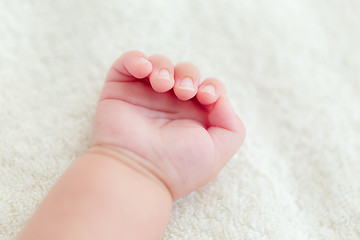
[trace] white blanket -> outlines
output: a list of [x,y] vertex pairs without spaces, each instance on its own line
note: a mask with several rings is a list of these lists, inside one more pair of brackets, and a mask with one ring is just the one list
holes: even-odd
[[191,61],[200,68],[203,77],[216,76],[226,83],[229,96],[247,128],[247,139],[238,153],[212,182],[205,187],[176,202],[164,239],[217,239],[221,240],[266,239],[282,240],[327,239],[360,239],[360,0],[287,0],[219,1],[214,0],[190,1],[141,0],[137,1],[28,1],[0,0],[0,239],[7,240],[14,238],[41,199],[64,171],[90,144],[92,119],[105,74],[111,63],[124,51],[138,49],[148,54],[164,54],[174,61]]

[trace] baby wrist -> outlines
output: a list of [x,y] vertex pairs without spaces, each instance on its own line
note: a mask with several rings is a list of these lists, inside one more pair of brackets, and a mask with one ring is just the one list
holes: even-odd
[[105,145],[96,145],[88,149],[87,153],[99,155],[108,157],[113,159],[121,163],[147,179],[164,189],[170,196],[174,200],[172,193],[167,184],[162,181],[161,177],[157,175],[155,170],[144,160],[135,154],[131,152],[124,149],[119,149],[121,148]]

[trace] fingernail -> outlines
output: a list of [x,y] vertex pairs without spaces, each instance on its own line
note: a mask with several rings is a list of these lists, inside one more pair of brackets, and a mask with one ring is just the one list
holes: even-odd
[[170,80],[170,75],[169,71],[165,69],[161,69],[159,72],[159,77]]
[[185,78],[180,81],[179,89],[180,87],[180,89],[189,90],[194,90],[194,85],[192,79],[188,77]]
[[215,91],[216,91],[214,86],[211,84],[207,84],[209,85],[204,85],[206,86],[202,87],[201,91],[206,92],[212,95],[215,95]]
[[147,63],[151,64],[148,60],[142,57],[141,58],[140,56],[139,61],[143,63]]
[[144,70],[145,72],[150,73],[152,70],[152,66],[151,62],[146,59],[147,58],[142,57],[141,56],[138,60],[140,64],[140,65],[137,66],[141,66]]

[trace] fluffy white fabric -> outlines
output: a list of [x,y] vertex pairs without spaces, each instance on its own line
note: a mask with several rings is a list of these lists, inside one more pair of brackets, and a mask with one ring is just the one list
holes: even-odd
[[201,69],[203,77],[216,76],[226,83],[229,96],[247,128],[247,139],[238,153],[209,185],[176,202],[164,239],[275,239],[279,240],[298,239],[360,239],[360,0],[321,0],[187,1],[180,0],[174,1],[157,0],[147,1],[25,1],[1,0],[0,8],[0,239],[6,240],[14,238],[41,199],[64,171],[90,144],[92,118],[106,71],[115,58],[127,50],[138,49],[148,54],[159,53],[169,56],[174,62],[191,61]]

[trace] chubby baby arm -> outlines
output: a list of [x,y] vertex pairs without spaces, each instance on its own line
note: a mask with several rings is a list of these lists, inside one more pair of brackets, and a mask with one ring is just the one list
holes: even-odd
[[213,78],[207,79],[200,83],[200,74],[198,69],[190,63],[181,63],[174,66],[168,58],[160,55],[154,55],[149,58],[139,51],[132,51],[124,54],[113,64],[108,73],[95,115],[92,147],[82,156],[74,162],[50,191],[41,203],[19,236],[20,240],[31,239],[161,239],[169,219],[172,202],[209,182],[238,149],[244,140],[245,132],[243,125],[234,112],[225,96],[225,89],[221,82]]
[[18,237],[17,240],[73,240],[126,239],[130,240],[141,239],[161,239],[167,224],[171,209],[172,199],[167,188],[133,160],[117,152],[103,148],[93,147],[74,162],[50,191],[40,204]]

